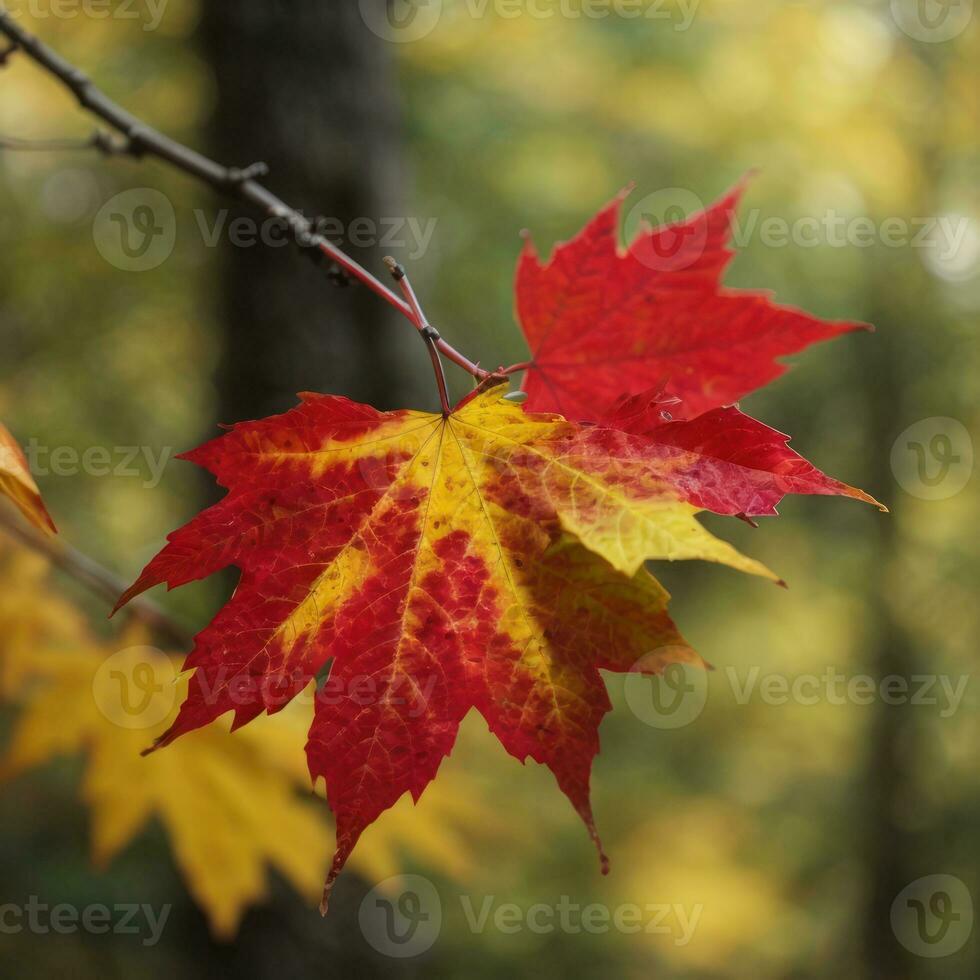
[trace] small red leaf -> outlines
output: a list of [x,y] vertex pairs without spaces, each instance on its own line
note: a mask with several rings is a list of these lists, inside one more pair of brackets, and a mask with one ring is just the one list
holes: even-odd
[[603,209],[576,238],[557,247],[549,261],[543,265],[529,240],[517,266],[517,315],[534,357],[524,384],[530,411],[555,411],[575,420],[597,420],[621,394],[640,394],[662,379],[682,402],[675,414],[686,419],[729,404],[778,377],[787,368],[776,360],[820,341],[867,326],[859,323],[824,321],[792,308],[775,304],[766,293],[723,288],[720,279],[733,254],[728,246],[732,218],[743,188],[741,184],[713,206],[677,224],[641,232],[625,250],[619,247],[619,223],[624,194]]

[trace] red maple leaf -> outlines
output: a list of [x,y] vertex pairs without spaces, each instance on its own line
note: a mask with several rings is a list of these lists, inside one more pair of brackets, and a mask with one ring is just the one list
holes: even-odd
[[887,509],[864,492],[825,475],[788,446],[789,437],[731,407],[713,409],[693,419],[672,421],[669,413],[679,400],[666,396],[662,385],[645,392],[619,399],[601,421],[601,425],[644,437],[649,445],[644,454],[657,458],[680,496],[694,506],[720,514],[754,517],[776,515],[776,506],[786,494],[844,495]]
[[639,394],[662,380],[681,401],[676,413],[686,419],[732,403],[782,374],[787,368],[776,359],[843,333],[870,327],[861,323],[823,321],[796,309],[775,304],[767,293],[723,288],[720,278],[734,253],[728,248],[732,218],[743,189],[740,184],[713,206],[679,223],[643,231],[623,250],[619,244],[620,214],[626,191],[600,212],[575,239],[556,247],[548,263],[542,264],[529,238],[519,262],[516,279],[516,312],[533,356],[524,384],[530,410],[559,412],[571,419],[593,420],[602,416],[617,396]]
[[[746,517],[769,514],[786,493],[842,494],[875,503],[868,495],[824,475],[788,448],[785,436],[721,403],[780,373],[773,356],[847,329],[777,307],[757,294],[721,294],[717,287],[733,196],[708,213],[706,245],[683,272],[658,276],[634,256],[617,254],[613,235],[618,205],[606,210],[544,269],[526,252],[519,277],[521,316],[540,354],[527,385],[538,408],[554,394],[572,415],[586,415],[585,393],[609,395],[596,424],[524,411],[491,378],[450,412],[383,412],[335,396],[305,395],[301,406],[281,416],[243,424],[184,457],[208,469],[229,494],[174,533],[119,604],[161,582],[172,588],[232,565],[242,570],[237,591],[196,640],[185,667],[196,670],[177,718],[155,748],[232,711],[236,729],[261,713],[278,711],[330,667],[315,699],[307,752],[311,776],[325,779],[337,826],[337,849],[323,901],[364,829],[407,791],[417,799],[452,748],[462,717],[475,708],[509,754],[548,765],[601,850],[589,799],[590,767],[599,747],[598,725],[610,706],[599,670],[659,672],[672,663],[703,664],[667,616],[668,595],[643,567],[646,559],[707,559],[779,581],[771,571],[709,534],[693,516],[701,510]],[[623,351],[622,371],[609,353],[584,366],[599,335]],[[668,377],[670,394],[639,380]],[[548,357],[561,346],[570,357],[561,365]]]

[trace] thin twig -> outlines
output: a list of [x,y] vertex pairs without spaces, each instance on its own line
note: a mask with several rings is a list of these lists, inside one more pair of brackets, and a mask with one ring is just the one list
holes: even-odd
[[91,138],[87,139],[58,138],[52,139],[29,139],[0,135],[0,148],[21,151],[38,151],[42,152],[57,151],[86,150],[92,149],[94,144]]
[[97,130],[88,138],[58,138],[36,139],[0,135],[0,149],[14,150],[20,152],[31,152],[87,151],[95,149],[107,156],[122,155],[130,155],[130,149],[127,142],[103,130]]
[[404,269],[393,257],[387,256],[384,261],[401,290],[412,311],[413,321],[420,333],[430,354],[438,388],[443,416],[447,418],[451,413],[447,383],[437,343],[440,338],[439,333],[428,321]]
[[[42,534],[29,527],[9,508],[0,505],[0,527],[25,546],[46,558],[53,564],[99,597],[114,603],[126,588],[126,584],[114,574],[91,558],[57,538]],[[188,649],[191,644],[191,633],[151,600],[141,597],[128,607],[133,616],[159,634],[160,638],[182,649]]]
[[[255,164],[243,169],[226,167],[161,133],[128,112],[109,98],[80,70],[22,27],[0,4],[0,32],[10,40],[12,47],[8,52],[18,49],[65,85],[75,96],[81,106],[105,122],[126,139],[117,152],[137,158],[152,156],[203,182],[218,191],[259,207],[269,216],[287,222],[299,248],[320,253],[345,272],[365,285],[415,324],[410,305],[317,231],[313,223],[258,182],[257,177],[266,175],[267,169],[264,164]],[[434,342],[439,351],[478,380],[485,378],[487,373],[440,337]]]

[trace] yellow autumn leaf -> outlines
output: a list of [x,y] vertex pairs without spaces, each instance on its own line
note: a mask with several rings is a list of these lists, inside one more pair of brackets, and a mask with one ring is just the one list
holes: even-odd
[[0,495],[7,497],[14,503],[28,521],[38,528],[51,533],[57,532],[55,526],[42,501],[39,490],[30,472],[27,461],[19,445],[6,427],[0,422]]
[[[226,940],[235,934],[245,909],[266,896],[266,866],[275,867],[310,903],[318,897],[334,839],[325,802],[312,798],[310,778],[302,753],[311,708],[300,698],[281,713],[231,736],[217,728],[195,733],[170,752],[141,757],[154,734],[170,721],[187,685],[178,675],[177,660],[146,644],[149,637],[135,626],[125,630],[115,647],[92,639],[80,614],[47,587],[47,562],[4,543],[0,538],[0,696],[24,703],[5,757],[0,764],[0,780],[11,779],[61,756],[86,755],[81,795],[91,812],[92,857],[97,865],[104,868],[156,818],[162,823],[189,891],[207,915],[215,935]],[[407,861],[418,861],[437,872],[457,879],[475,868],[469,843],[477,826],[482,837],[501,830],[470,787],[460,787],[458,778],[454,787],[442,787],[425,801],[426,819],[418,821],[408,798],[394,811],[392,820],[372,834],[352,865],[373,883],[401,874]]]

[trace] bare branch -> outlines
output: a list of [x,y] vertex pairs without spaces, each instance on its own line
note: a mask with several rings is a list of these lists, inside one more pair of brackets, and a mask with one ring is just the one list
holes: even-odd
[[32,139],[0,135],[0,149],[22,152],[27,151],[45,152],[97,150],[107,156],[126,155],[130,153],[129,145],[124,141],[103,130],[96,130],[89,138],[60,138]]
[[[25,525],[18,515],[5,506],[0,506],[0,527],[19,542],[47,559],[53,564],[99,597],[114,603],[126,588],[126,584],[114,574],[94,560],[59,539],[37,532]],[[190,649],[191,633],[151,600],[141,597],[129,606],[134,617],[148,626],[163,639],[181,649]]]
[[[108,97],[81,71],[36,37],[22,28],[0,3],[0,32],[12,43],[5,56],[17,49],[64,84],[74,95],[81,106],[105,122],[125,139],[115,151],[137,158],[155,157],[220,192],[256,206],[269,216],[286,222],[298,246],[305,250],[317,250],[346,274],[358,280],[399,311],[418,329],[410,305],[339,248],[317,232],[314,224],[301,213],[285,203],[256,179],[268,173],[264,164],[253,164],[242,169],[226,167],[163,134],[128,112]],[[488,374],[441,338],[433,342],[442,354],[480,381]]]

